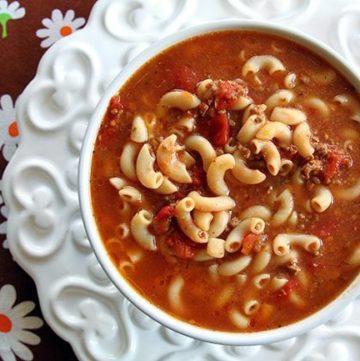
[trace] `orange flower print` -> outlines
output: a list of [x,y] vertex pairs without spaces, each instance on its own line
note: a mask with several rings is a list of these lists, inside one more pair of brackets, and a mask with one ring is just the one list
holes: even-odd
[[41,43],[41,47],[47,48],[54,44],[58,40],[71,34],[77,30],[85,24],[85,18],[75,18],[75,13],[73,10],[69,10],[63,15],[61,11],[55,8],[52,12],[51,19],[47,18],[43,19],[42,24],[46,27],[41,29],[37,30],[36,35],[40,38],[44,39]]
[[41,340],[39,336],[28,330],[33,330],[42,327],[43,322],[39,317],[27,315],[35,308],[34,302],[28,301],[15,305],[16,299],[16,289],[11,285],[4,285],[0,290],[0,360],[7,361],[15,361],[16,357],[21,360],[33,360],[33,355],[30,349],[25,345],[35,345],[39,344]]
[[4,40],[8,35],[8,30],[7,26],[9,21],[19,19],[24,17],[25,15],[25,9],[21,7],[18,1],[14,1],[9,4],[7,0],[0,0],[0,25],[2,29],[1,36]]
[[0,147],[2,151],[4,157],[8,162],[16,150],[18,144],[19,136],[19,131],[18,126],[16,120],[15,107],[12,98],[8,95],[4,95],[0,97]]

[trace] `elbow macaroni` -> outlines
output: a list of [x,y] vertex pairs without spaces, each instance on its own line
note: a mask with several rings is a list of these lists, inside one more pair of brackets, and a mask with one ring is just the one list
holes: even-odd
[[321,213],[328,209],[331,205],[333,202],[333,197],[331,191],[326,187],[322,186],[318,186],[315,190],[315,193],[313,197],[310,202],[311,207],[316,211],[316,212]]
[[155,236],[149,232],[148,227],[152,223],[153,215],[149,211],[142,209],[134,215],[131,220],[130,227],[131,233],[137,243],[144,248],[148,250],[155,251],[157,248],[156,243]]
[[141,145],[137,143],[131,142],[127,142],[125,145],[121,154],[120,161],[120,168],[122,172],[127,178],[131,180],[136,181],[138,180],[136,172],[136,160],[141,147]]
[[213,213],[209,212],[203,212],[196,210],[194,210],[193,214],[193,218],[196,225],[200,228],[205,231],[209,231],[211,223],[213,219]]
[[272,214],[269,208],[261,205],[255,205],[250,207],[249,207],[243,211],[240,215],[240,219],[252,218],[253,217],[260,218],[264,220],[265,221],[269,221],[271,217]]
[[272,226],[277,227],[285,223],[289,218],[294,208],[294,202],[292,194],[289,189],[285,189],[275,200],[275,201],[278,205],[277,211],[276,212],[273,216],[271,220],[271,222]]
[[282,176],[287,176],[292,170],[294,166],[294,164],[291,160],[287,159],[281,159],[281,162],[279,174]]
[[250,320],[249,318],[245,316],[237,310],[236,309],[232,309],[229,314],[229,317],[231,321],[237,328],[242,329],[246,329],[250,324]]
[[235,160],[235,165],[232,171],[233,176],[240,182],[246,184],[257,184],[261,183],[266,179],[266,175],[260,171],[256,169],[251,169],[247,167],[245,161],[243,160],[239,151],[235,151],[233,155]]
[[119,191],[120,190],[127,185],[127,183],[123,178],[119,177],[113,177],[109,179],[110,184],[116,189]]
[[119,192],[120,197],[125,201],[130,203],[137,204],[142,202],[142,195],[140,191],[134,187],[130,186],[124,186]]
[[269,282],[271,278],[270,274],[266,273],[264,273],[255,276],[252,281],[255,287],[259,289],[263,289]]
[[285,106],[291,103],[295,96],[293,91],[285,90],[286,89],[281,89],[277,91],[267,99],[265,103],[266,105],[268,110],[271,110],[278,106],[281,107]]
[[192,157],[190,153],[184,150],[181,150],[178,154],[178,159],[179,157],[180,162],[184,163],[186,168],[189,168],[193,166],[196,162],[196,160]]
[[180,109],[184,111],[198,107],[200,105],[200,101],[196,96],[189,92],[184,90],[173,90],[163,95],[160,100],[158,106],[158,113],[160,117],[164,116],[169,108],[176,108]]
[[209,238],[209,240],[207,244],[207,251],[208,255],[213,257],[216,258],[223,258],[225,254],[225,242],[223,239],[217,238]]
[[188,137],[185,142],[185,145],[187,149],[198,152],[199,153],[203,163],[203,168],[206,172],[207,171],[211,163],[216,157],[216,153],[213,147],[209,141],[205,138],[199,135],[195,135]]
[[302,111],[298,109],[294,108],[278,107],[278,106],[273,109],[269,120],[279,122],[291,126],[299,124],[306,121],[307,119],[306,114]]
[[242,255],[237,258],[231,261],[227,261],[220,264],[218,268],[218,273],[223,276],[232,276],[238,274],[250,265],[252,258],[251,256],[246,256]]
[[259,130],[264,126],[266,122],[266,118],[264,116],[260,116],[256,114],[254,114],[247,118],[247,119],[244,124],[240,129],[236,137],[238,141],[242,144],[247,144],[253,139],[254,139]]
[[271,281],[271,287],[273,290],[277,290],[283,288],[286,284],[288,281],[288,279],[284,277],[279,276],[275,276]]
[[213,218],[208,231],[210,237],[215,238],[219,236],[224,232],[227,227],[228,223],[230,219],[230,215],[228,211],[221,211],[217,212],[213,212]]
[[313,146],[311,144],[311,133],[310,128],[307,122],[304,122],[297,125],[293,133],[293,142],[297,148],[301,156],[305,158],[312,156],[315,150]]
[[167,195],[172,194],[178,191],[179,188],[166,177],[163,177],[163,181],[160,186],[159,188],[154,189],[154,192],[161,194]]
[[249,59],[244,65],[242,69],[242,75],[245,76],[249,73],[253,73],[254,74],[260,71],[261,70],[266,70],[268,71],[270,75],[278,71],[283,71],[286,69],[285,68],[281,61],[275,57],[270,55],[261,55],[257,56],[254,56]]
[[231,107],[230,110],[236,111],[237,110],[241,110],[245,108],[249,105],[253,103],[253,100],[247,96],[239,96],[238,98]]
[[164,177],[161,173],[154,170],[155,157],[152,155],[151,148],[149,144],[144,144],[141,149],[138,155],[136,163],[136,174],[138,179],[143,186],[150,189],[156,189],[160,187],[163,182]]
[[235,207],[235,203],[233,199],[227,196],[207,197],[201,196],[197,191],[192,191],[187,195],[194,200],[195,204],[195,209],[205,212],[218,212],[230,210]]
[[130,232],[130,230],[128,224],[124,223],[120,223],[116,228],[116,236],[121,239],[125,239],[129,236]]
[[191,183],[192,181],[191,177],[186,168],[185,163],[180,161],[178,157],[177,152],[183,150],[183,147],[177,144],[177,136],[173,134],[163,140],[160,144],[157,150],[156,157],[159,167],[163,173],[171,179],[177,182],[182,183]]
[[317,236],[305,234],[278,234],[273,241],[273,249],[275,254],[279,256],[284,256],[290,252],[290,246],[293,245],[299,246],[303,248],[308,252],[316,254],[319,250],[322,244],[322,242]]
[[212,79],[206,79],[198,83],[197,88],[197,95],[198,95],[200,99],[205,100],[212,98],[213,94],[213,89],[212,89],[214,82]]
[[326,102],[317,97],[310,97],[304,101],[304,104],[308,107],[317,111],[322,117],[327,118],[329,115],[330,111],[329,107]]
[[226,184],[224,179],[226,171],[234,168],[235,164],[234,157],[230,154],[224,154],[215,158],[210,164],[207,173],[207,183],[210,189],[214,194],[219,195],[229,195],[229,189]]
[[140,116],[135,116],[133,120],[131,131],[130,138],[133,142],[139,143],[143,143],[148,141],[149,137],[147,128],[144,119]]
[[225,246],[226,251],[232,253],[237,251],[241,248],[242,241],[246,234],[250,233],[259,234],[263,232],[265,228],[265,222],[261,218],[257,218],[253,217],[254,218],[248,218],[240,222],[229,234],[226,239]]
[[168,299],[172,309],[177,311],[181,313],[184,309],[183,302],[182,303],[181,293],[184,287],[185,283],[185,282],[182,276],[178,275],[171,280],[168,290]]
[[290,145],[292,140],[292,133],[290,129],[286,124],[279,122],[274,121],[266,123],[263,127],[258,130],[256,134],[256,138],[262,140],[271,140],[276,139],[279,143],[279,145],[285,147]]
[[280,154],[276,146],[271,141],[267,140],[262,140],[256,139],[251,142],[251,144],[254,148],[255,154],[262,154],[264,158],[267,165],[268,171],[274,176],[278,174],[280,170],[281,163],[281,159]]
[[192,116],[185,116],[176,122],[175,127],[177,129],[186,131],[188,133],[192,132],[194,130],[195,124],[195,118]]
[[255,300],[247,300],[244,305],[244,311],[245,315],[250,316],[254,314],[259,311],[260,307],[260,305],[259,301]]
[[193,199],[189,197],[181,199],[177,204],[175,208],[175,215],[179,226],[182,231],[186,235],[192,240],[197,243],[208,243],[208,233],[196,226],[193,221],[191,214],[191,212],[195,207],[195,203]]
[[267,244],[259,253],[257,253],[252,264],[252,271],[256,273],[262,272],[268,265],[270,263],[272,256],[272,251],[270,245]]
[[358,246],[352,253],[350,257],[348,258],[347,263],[351,266],[359,266],[360,264],[360,246]]

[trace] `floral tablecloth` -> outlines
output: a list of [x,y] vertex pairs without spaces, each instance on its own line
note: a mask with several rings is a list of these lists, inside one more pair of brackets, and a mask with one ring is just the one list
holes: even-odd
[[[42,54],[58,40],[73,33],[84,26],[95,0],[24,0],[20,1],[0,0],[0,154],[0,163],[1,175],[15,151],[20,137],[19,130],[17,126],[15,109],[17,98],[35,75],[36,69]],[[7,210],[0,192],[0,360],[6,361],[21,360],[76,360],[70,346],[59,338],[53,332],[44,322],[40,310],[35,286],[32,280],[13,260],[8,248],[6,237],[6,226]]]

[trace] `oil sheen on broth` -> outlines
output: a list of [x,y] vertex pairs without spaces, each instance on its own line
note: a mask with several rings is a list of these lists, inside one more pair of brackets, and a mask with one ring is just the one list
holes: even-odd
[[108,253],[119,271],[139,293],[167,312],[185,321],[210,329],[239,332],[250,332],[281,327],[303,318],[329,303],[358,275],[360,262],[360,108],[358,96],[352,86],[323,60],[300,46],[282,38],[253,32],[225,31],[196,37],[171,47],[142,66],[112,99],[99,131],[93,157],[91,180],[92,203],[97,225]]

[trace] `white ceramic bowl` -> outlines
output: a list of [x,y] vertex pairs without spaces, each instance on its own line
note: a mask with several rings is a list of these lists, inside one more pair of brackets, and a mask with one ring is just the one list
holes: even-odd
[[277,35],[290,40],[303,46],[325,59],[337,70],[360,92],[360,82],[357,76],[340,56],[335,53],[331,48],[302,33],[296,32],[284,27],[268,23],[243,20],[227,20],[204,24],[181,31],[162,39],[155,45],[145,51],[125,67],[108,88],[97,107],[87,130],[82,149],[79,170],[79,191],[81,212],[87,233],[98,260],[109,277],[120,291],[126,297],[136,306],[150,317],[173,330],[194,338],[209,342],[231,345],[249,345],[262,344],[279,341],[302,334],[332,317],[360,294],[360,274],[345,291],[329,304],[315,313],[297,322],[278,329],[251,333],[236,333],[215,331],[195,326],[175,318],[152,304],[135,290],[118,271],[109,257],[99,234],[92,212],[90,185],[90,175],[93,149],[98,131],[111,98],[123,85],[141,66],[160,52],[175,44],[191,37],[215,31],[230,30],[250,30]]

